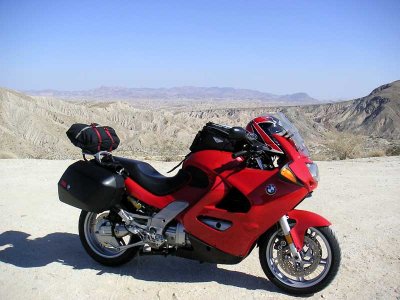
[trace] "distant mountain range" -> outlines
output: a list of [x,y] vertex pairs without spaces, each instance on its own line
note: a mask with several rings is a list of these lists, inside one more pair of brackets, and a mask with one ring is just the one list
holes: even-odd
[[311,97],[306,93],[299,93],[283,95],[278,95],[247,89],[238,89],[227,87],[196,87],[190,86],[167,88],[141,88],[109,87],[103,86],[95,89],[76,91],[40,90],[33,90],[23,91],[27,94],[33,96],[44,96],[64,99],[95,100],[105,101],[110,100],[141,100],[146,99],[169,100],[169,99],[178,100],[254,100],[278,103],[284,102],[296,104],[304,104],[317,103],[320,101]]

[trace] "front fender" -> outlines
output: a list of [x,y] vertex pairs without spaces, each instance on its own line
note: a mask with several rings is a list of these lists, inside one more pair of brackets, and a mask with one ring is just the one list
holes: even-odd
[[308,228],[315,227],[329,226],[332,224],[328,220],[321,216],[312,212],[301,210],[292,210],[287,214],[290,220],[291,219],[297,223],[292,227],[290,232],[294,243],[299,252],[303,247],[305,234]]

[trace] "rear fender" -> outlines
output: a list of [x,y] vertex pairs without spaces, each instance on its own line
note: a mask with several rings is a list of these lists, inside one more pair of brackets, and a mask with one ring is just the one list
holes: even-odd
[[301,210],[293,210],[288,213],[289,219],[293,220],[297,223],[292,227],[290,232],[294,243],[299,252],[303,247],[305,234],[308,228],[315,227],[329,226],[332,224],[328,220],[321,216],[312,212]]

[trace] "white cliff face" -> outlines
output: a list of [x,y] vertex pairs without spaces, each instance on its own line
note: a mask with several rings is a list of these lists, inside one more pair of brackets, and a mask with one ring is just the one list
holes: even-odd
[[236,126],[244,126],[254,117],[273,111],[283,111],[297,126],[314,153],[321,153],[330,157],[329,144],[333,136],[343,133],[360,134],[371,138],[383,147],[389,143],[399,144],[400,134],[400,80],[382,88],[378,88],[366,97],[351,101],[328,104],[285,107],[272,107],[258,102],[240,101],[186,101],[181,99],[176,101],[146,100],[128,103],[119,101],[113,102],[100,102],[66,101],[45,97],[32,97],[7,89],[0,89],[0,157],[43,158],[57,159],[81,156],[79,150],[70,143],[65,133],[73,123],[97,123],[114,127],[122,142],[116,153],[120,155],[177,157],[188,153],[190,145],[196,133],[209,121]]

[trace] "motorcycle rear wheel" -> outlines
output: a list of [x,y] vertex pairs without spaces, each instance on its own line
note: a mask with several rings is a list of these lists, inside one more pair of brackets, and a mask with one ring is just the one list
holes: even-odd
[[[141,246],[129,248],[121,251],[104,246],[96,235],[95,229],[96,223],[100,219],[98,218],[107,214],[107,212],[105,212],[98,214],[92,212],[82,211],[79,220],[79,236],[82,244],[87,253],[96,261],[107,266],[118,266],[127,263],[136,256],[139,251]],[[127,241],[118,241],[121,245],[137,242],[139,238],[134,236],[130,236]]]
[[341,258],[341,251],[337,240],[332,230],[328,227],[319,227],[317,228],[309,228],[306,233],[304,246],[300,254],[304,263],[303,266],[297,265],[291,260],[291,254],[280,229],[276,228],[268,232],[262,238],[260,242],[259,253],[259,257],[262,268],[269,280],[277,286],[290,294],[301,295],[309,295],[320,291],[330,284],[338,272]]

